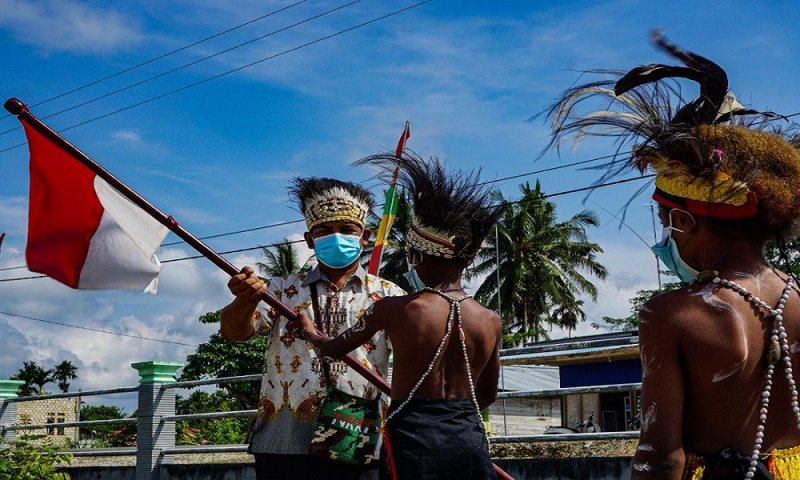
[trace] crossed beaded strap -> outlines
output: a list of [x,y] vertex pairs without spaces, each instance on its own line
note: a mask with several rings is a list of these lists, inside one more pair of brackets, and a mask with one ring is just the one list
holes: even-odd
[[385,424],[398,413],[411,401],[418,390],[432,371],[434,366],[447,342],[452,332],[454,322],[458,325],[460,338],[463,352],[467,367],[467,372],[472,399],[477,411],[479,410],[467,354],[464,333],[461,322],[460,302],[472,296],[468,294],[458,298],[453,298],[440,291],[427,287],[422,290],[437,294],[449,302],[450,307],[446,325],[446,330],[444,335],[438,344],[435,352],[433,358],[419,379],[410,391],[407,398],[402,402],[398,408],[385,417],[384,424]]
[[761,406],[753,452],[751,456],[748,470],[744,477],[750,479],[754,478],[757,464],[761,451],[768,412],[775,365],[782,360],[784,364],[784,371],[790,390],[792,410],[795,416],[797,428],[800,429],[800,405],[798,401],[798,393],[793,375],[788,338],[783,321],[783,311],[794,283],[793,276],[789,276],[783,289],[781,297],[776,307],[772,308],[764,301],[733,281],[722,279],[716,274],[712,282],[718,285],[729,288],[740,295],[757,309],[764,311],[767,315],[773,319],[769,347],[767,351],[767,373],[761,397]]

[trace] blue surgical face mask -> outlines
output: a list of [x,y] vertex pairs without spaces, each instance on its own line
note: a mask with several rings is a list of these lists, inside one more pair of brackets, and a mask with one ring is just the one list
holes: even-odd
[[413,292],[417,292],[425,288],[426,286],[417,273],[415,267],[411,266],[410,270],[403,274],[404,278],[409,282],[409,284],[413,290]]
[[671,235],[672,230],[683,232],[672,225],[672,219],[671,215],[672,211],[670,211],[669,216],[670,225],[663,228],[662,240],[650,248],[654,253],[665,266],[683,282],[688,283],[695,279],[699,272],[687,264],[681,257],[677,245]]
[[361,237],[357,235],[349,235],[335,233],[314,238],[314,251],[319,262],[331,268],[338,269],[349,266],[358,259],[362,251],[361,242]]
[[416,251],[408,251],[407,253],[408,271],[402,275],[406,279],[413,290],[413,293],[417,292],[427,287],[418,274],[415,267],[422,261],[422,256],[420,252]]

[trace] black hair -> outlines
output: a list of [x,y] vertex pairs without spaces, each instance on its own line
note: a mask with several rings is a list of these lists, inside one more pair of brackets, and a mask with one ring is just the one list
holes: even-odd
[[395,169],[399,168],[398,182],[406,188],[413,201],[413,211],[418,223],[447,233],[453,237],[456,258],[470,261],[478,252],[486,236],[499,217],[502,207],[491,200],[491,191],[479,182],[479,170],[467,173],[460,171],[446,172],[444,165],[436,156],[427,161],[410,150],[406,150],[399,158],[393,153],[386,153],[369,156],[354,162],[355,165],[372,165],[381,168],[388,178]]

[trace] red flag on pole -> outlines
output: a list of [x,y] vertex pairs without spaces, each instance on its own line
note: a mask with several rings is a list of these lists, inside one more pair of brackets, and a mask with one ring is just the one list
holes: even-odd
[[[368,274],[377,275],[379,270],[382,259],[384,247],[392,226],[396,217],[399,201],[399,196],[396,191],[396,183],[398,172],[396,168],[385,196],[384,209],[377,233],[375,242],[368,266]],[[398,158],[402,156],[407,141],[410,137],[410,122],[406,120],[404,128],[397,145],[395,153]]]
[[30,193],[28,235],[26,259],[30,271],[43,273],[70,287],[78,289],[134,289],[155,293],[161,266],[155,255],[168,230],[51,140],[20,117],[27,136],[30,152]]

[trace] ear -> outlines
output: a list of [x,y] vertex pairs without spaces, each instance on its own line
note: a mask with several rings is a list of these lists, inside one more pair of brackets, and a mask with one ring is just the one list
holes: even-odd
[[693,231],[697,226],[696,222],[693,216],[689,213],[685,211],[677,209],[673,209],[671,213],[672,219],[672,225],[686,233]]
[[311,232],[304,232],[304,237],[306,244],[309,248],[313,250],[314,248],[314,242],[313,238],[310,233]]
[[372,233],[371,229],[367,228],[364,228],[361,237],[361,241],[365,244],[369,243],[370,238]]

